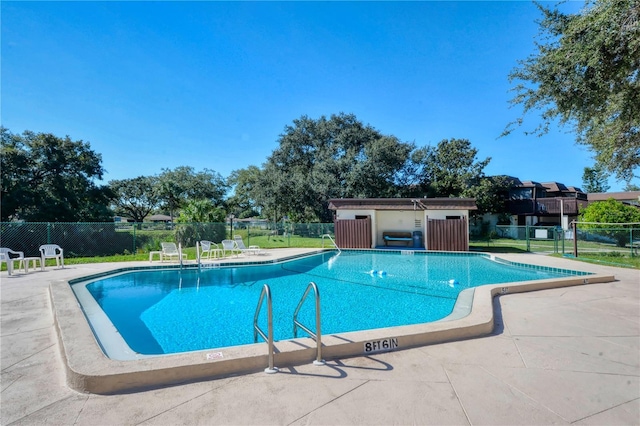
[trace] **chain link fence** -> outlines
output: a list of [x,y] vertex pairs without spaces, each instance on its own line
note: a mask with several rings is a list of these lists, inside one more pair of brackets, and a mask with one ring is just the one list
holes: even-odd
[[[58,244],[65,250],[65,257],[90,257],[139,254],[160,250],[160,242],[176,242],[187,248],[195,247],[197,241],[208,240],[218,243],[237,235],[242,237],[246,245],[257,245],[262,248],[321,247],[326,243],[321,236],[328,234],[334,237],[334,223],[246,222],[235,221],[231,223],[136,223],[118,222],[96,223],[58,223],[6,222],[0,223],[0,245],[18,251],[23,251],[27,257],[39,256],[39,247],[43,244]],[[575,242],[572,230],[564,230],[558,226],[550,227],[498,225],[483,239],[472,238],[471,242],[475,249],[494,251],[514,251],[556,253],[573,255],[575,250],[580,257],[595,254],[613,257],[628,256],[640,256],[640,226],[621,226],[585,224],[578,223]]]
[[633,257],[640,256],[640,225],[609,225],[586,224],[576,223],[577,232],[574,240],[574,229],[564,230],[559,226],[542,227],[538,226],[527,226],[497,225],[486,238],[472,240],[475,246],[480,249],[484,246],[493,249],[516,250],[530,252],[556,253],[581,256],[591,254],[605,255],[610,257],[629,256]]
[[65,257],[90,257],[137,254],[160,250],[160,242],[171,242],[180,243],[184,247],[195,247],[196,241],[209,240],[218,243],[225,239],[230,239],[239,234],[244,240],[246,245],[258,245],[264,248],[310,247],[322,247],[324,234],[334,235],[334,224],[310,223],[268,222],[264,221],[256,223],[237,222],[225,223],[136,223],[118,222],[96,223],[62,223],[4,222],[0,223],[0,246],[24,252],[25,256],[39,256],[39,247],[44,244],[57,244],[63,248]]

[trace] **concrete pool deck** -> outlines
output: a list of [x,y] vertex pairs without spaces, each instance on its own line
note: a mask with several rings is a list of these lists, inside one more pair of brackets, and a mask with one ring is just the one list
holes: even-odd
[[[49,295],[49,283],[102,272],[122,266],[149,265],[144,263],[74,265],[8,277],[4,271],[1,277],[1,424],[396,424],[637,424],[640,417],[640,274],[638,270],[607,267],[533,254],[518,255],[497,255],[510,261],[614,275],[617,281],[499,296],[493,299],[494,329],[489,336],[372,355],[331,360],[324,366],[302,365],[286,368],[274,375],[258,373],[173,386],[134,393],[107,396],[74,392],[67,385]],[[275,258],[291,251],[271,251]]]

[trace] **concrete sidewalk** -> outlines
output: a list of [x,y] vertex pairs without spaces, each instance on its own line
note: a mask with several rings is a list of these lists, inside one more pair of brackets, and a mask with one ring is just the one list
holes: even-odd
[[494,308],[498,326],[490,336],[362,357],[328,361],[325,367],[309,365],[285,368],[273,376],[261,373],[182,385],[136,393],[108,396],[77,393],[66,386],[48,294],[48,282],[97,273],[123,264],[71,265],[63,270],[53,269],[8,277],[4,271],[1,277],[1,424],[111,425],[116,424],[416,424],[547,424],[636,425],[640,423],[640,271],[606,267],[532,254],[498,256],[512,261],[616,275],[618,281],[495,297]]

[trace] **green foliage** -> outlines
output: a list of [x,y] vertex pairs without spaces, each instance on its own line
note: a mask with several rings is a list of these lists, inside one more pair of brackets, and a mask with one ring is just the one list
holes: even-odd
[[580,229],[589,230],[599,235],[615,239],[618,246],[623,247],[630,242],[629,231],[622,226],[608,225],[598,225],[594,223],[610,224],[635,223],[640,223],[640,211],[637,207],[626,205],[611,198],[605,201],[596,202],[592,203],[580,213],[580,221],[589,223],[580,225]]
[[183,209],[177,220],[175,231],[175,241],[181,243],[184,247],[195,246],[197,241],[206,240],[218,242],[225,238],[226,231],[225,220],[225,213],[223,209],[218,207],[214,207],[211,201],[204,199],[189,201]]
[[136,222],[143,222],[144,218],[159,204],[159,198],[156,187],[157,185],[157,177],[151,177],[141,176],[132,179],[114,180],[110,181],[109,184],[112,190],[116,195],[114,202],[116,212],[120,215],[131,218]]
[[609,185],[607,184],[608,174],[598,163],[593,168],[589,167],[585,167],[583,175],[583,190],[587,193],[604,193],[609,189]]
[[[621,180],[629,181],[640,164],[640,75],[640,3],[636,0],[588,0],[581,14],[567,14],[537,4],[544,16],[540,23],[541,42],[537,44],[537,53],[531,55],[510,73],[510,81],[521,81],[513,88],[517,95],[512,99],[512,104],[522,104],[525,114],[530,111],[542,111],[543,123],[531,133],[542,134],[547,132],[551,123],[557,120],[563,125],[571,124],[580,143],[585,144],[595,152],[597,162],[607,171],[615,174]],[[504,134],[510,133],[513,128],[509,125]],[[515,122],[521,125],[523,117]]]
[[353,114],[338,114],[327,118],[323,116],[316,120],[303,116],[293,122],[293,126],[287,126],[279,141],[279,147],[271,154],[251,191],[252,197],[268,216],[276,221],[286,215],[293,221],[332,221],[331,213],[326,207],[330,198],[373,197],[390,197],[398,195],[397,182],[413,148],[412,144],[403,143],[392,136],[384,136],[370,126],[361,124]]
[[226,228],[225,223],[181,223],[175,225],[175,241],[185,247],[192,247],[196,245],[196,242],[203,240],[207,240],[215,242],[219,242],[226,238]]
[[632,183],[631,182],[627,182],[626,187],[625,185],[624,191],[640,191],[640,186]]
[[155,230],[149,231],[143,230],[135,231],[136,245],[136,251],[138,252],[147,253],[151,251],[156,251],[161,249],[161,242],[175,242],[175,230]]
[[245,169],[233,170],[226,183],[231,187],[234,187],[234,195],[227,200],[227,205],[232,213],[238,218],[245,218],[254,217],[259,215],[256,197],[259,197],[260,192],[258,187],[262,171],[257,166],[250,166]]
[[472,147],[470,141],[465,139],[444,139],[434,148],[429,147],[424,169],[428,170],[426,177],[430,183],[430,195],[437,197],[448,197],[461,196],[468,187],[478,183],[483,176],[483,171],[490,161],[490,157],[480,161],[476,161],[478,150]]
[[179,217],[177,218],[176,222],[181,223],[206,222],[225,222],[225,211],[219,207],[215,207],[211,201],[206,199],[199,200],[189,200],[182,210]]
[[206,169],[200,172],[195,172],[193,168],[188,166],[181,166],[173,170],[167,169],[162,169],[162,173],[158,177],[157,192],[163,208],[169,211],[171,217],[175,217],[175,212],[186,204],[188,200],[194,200],[205,199],[209,200],[216,206],[222,205],[228,188],[226,181],[222,178],[220,174],[212,170]]
[[461,196],[467,198],[475,198],[478,210],[470,212],[474,215],[480,216],[486,213],[491,213],[500,215],[500,220],[505,222],[505,215],[507,224],[509,215],[506,205],[506,201],[509,189],[512,184],[512,180],[509,176],[500,175],[502,176],[480,177],[476,180],[475,184],[471,184],[461,192]]
[[72,141],[68,136],[60,138],[48,133],[37,133],[26,131],[21,135],[11,134],[7,128],[0,128],[1,144],[0,155],[2,212],[1,221],[20,220],[39,222],[52,221],[64,222],[112,220],[113,213],[108,208],[112,194],[107,187],[95,185],[94,179],[101,179],[103,172],[100,155],[91,150],[90,144],[82,141]]

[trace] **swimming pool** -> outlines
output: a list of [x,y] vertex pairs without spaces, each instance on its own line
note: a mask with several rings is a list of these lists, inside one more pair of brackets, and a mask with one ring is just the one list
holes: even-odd
[[[269,284],[273,297],[274,334],[276,340],[293,339],[293,313],[308,283],[312,281],[319,285],[322,301],[322,334],[330,334],[434,322],[451,314],[460,291],[483,285],[546,279],[582,275],[587,273],[496,261],[487,255],[472,253],[455,254],[450,253],[351,251],[318,254],[281,263],[223,267],[210,263],[211,268],[196,268],[132,271],[75,283],[72,287],[82,306],[103,349],[113,359],[130,359],[132,354],[159,355],[249,344],[253,343],[253,317],[263,284]],[[308,298],[301,311],[300,318],[304,324],[314,324],[313,298]]]

